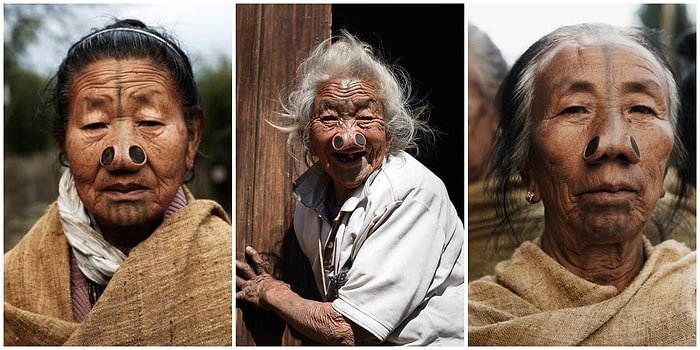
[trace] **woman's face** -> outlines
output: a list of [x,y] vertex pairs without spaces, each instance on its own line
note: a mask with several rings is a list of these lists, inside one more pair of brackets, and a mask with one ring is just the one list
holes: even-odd
[[344,198],[355,188],[363,184],[369,175],[381,166],[383,159],[391,144],[391,139],[387,137],[382,103],[377,87],[371,82],[362,79],[346,78],[337,78],[319,85],[314,102],[314,115],[310,126],[311,154],[317,157],[334,182],[336,194],[339,198]]
[[69,162],[79,196],[88,210],[93,213],[103,230],[116,229],[127,227],[134,229],[152,229],[171,202],[183,180],[185,169],[192,169],[199,140],[200,124],[196,123],[193,141],[188,139],[188,134],[180,99],[172,84],[169,73],[147,60],[131,59],[120,60],[104,59],[91,64],[75,74],[70,86],[70,99],[68,111],[68,121],[64,151]]
[[625,39],[615,38],[589,38],[563,45],[537,78],[533,109],[534,121],[532,138],[533,146],[530,163],[525,174],[530,187],[544,203],[547,230],[578,233],[600,244],[608,240],[619,241],[640,233],[660,197],[664,196],[663,181],[667,164],[673,144],[673,133],[669,118],[669,87],[664,77],[662,68],[650,53],[637,44]]

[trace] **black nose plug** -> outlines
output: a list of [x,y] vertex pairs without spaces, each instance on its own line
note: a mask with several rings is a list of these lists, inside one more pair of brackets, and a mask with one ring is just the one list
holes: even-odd
[[112,163],[114,156],[115,152],[114,147],[110,146],[103,151],[103,152],[100,159],[100,162],[102,166],[106,166]]
[[636,154],[637,158],[641,159],[641,154],[638,146],[635,140],[631,135],[630,138],[631,145],[635,154]]
[[599,136],[595,136],[589,143],[585,149],[584,158],[588,158],[592,156],[596,151],[599,145],[600,138]]
[[[134,145],[129,148],[129,156],[133,163],[140,165],[146,163],[146,155],[143,149],[139,146]],[[103,166],[108,166],[113,162],[115,154],[115,150],[113,146],[108,146],[103,152],[100,159],[100,164]]]
[[129,155],[131,159],[134,163],[140,165],[146,162],[146,156],[144,151],[141,147],[134,145],[129,148]]

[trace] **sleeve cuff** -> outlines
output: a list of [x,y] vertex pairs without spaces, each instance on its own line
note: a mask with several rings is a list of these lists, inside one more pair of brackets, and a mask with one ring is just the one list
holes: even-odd
[[376,320],[370,315],[362,311],[349,301],[345,300],[342,298],[335,299],[332,303],[332,307],[338,312],[366,330],[382,342],[388,337],[392,330]]

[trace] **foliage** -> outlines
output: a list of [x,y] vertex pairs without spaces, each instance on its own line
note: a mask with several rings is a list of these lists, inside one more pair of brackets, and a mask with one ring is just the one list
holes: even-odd
[[4,111],[5,153],[11,153],[25,155],[45,151],[52,145],[51,128],[50,120],[44,116],[48,115],[38,92],[42,89],[45,79],[30,71],[17,67],[10,69],[5,68],[5,100]]
[[46,150],[51,141],[47,126],[49,125],[47,121],[37,117],[42,114],[36,113],[42,104],[39,92],[43,86],[44,78],[21,66],[21,58],[30,44],[35,41],[42,25],[42,20],[34,7],[11,5],[4,5],[6,31],[9,35],[4,42],[4,113],[5,153],[29,154]]
[[670,54],[670,62],[677,75],[683,70],[682,63],[675,54],[675,45],[677,40],[688,30],[694,27],[695,23],[690,20],[686,4],[645,4],[640,6],[638,13],[641,22],[645,27],[657,30],[659,31],[657,39],[667,48]]
[[[78,7],[55,4],[4,4],[4,15],[5,36],[4,45],[4,112],[5,154],[29,155],[43,152],[54,146],[51,130],[50,111],[42,96],[49,77],[31,70],[26,64],[27,49],[36,43],[40,37],[47,37],[53,42],[67,42],[72,34],[70,23]],[[51,25],[65,28],[65,30],[55,31],[50,30]],[[92,7],[98,5],[82,5]]]
[[198,86],[205,117],[205,126],[200,147],[200,154],[198,166],[202,166],[207,170],[206,174],[209,178],[211,192],[205,197],[216,199],[230,214],[232,206],[232,118],[232,64],[230,59],[222,56],[215,67],[204,66],[198,74]]

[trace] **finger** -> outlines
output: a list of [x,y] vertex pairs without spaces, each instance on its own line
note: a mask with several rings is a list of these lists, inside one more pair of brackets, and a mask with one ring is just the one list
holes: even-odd
[[236,268],[237,274],[236,272],[237,277],[240,276],[248,280],[256,277],[257,275],[251,266],[248,264],[239,260],[236,260]]
[[238,276],[236,276],[236,287],[239,289],[244,289],[247,284],[247,280],[244,279]]
[[267,269],[267,265],[265,263],[258,252],[253,248],[249,246],[247,247],[246,248],[246,253],[249,257],[253,265],[254,271],[255,269],[256,274],[260,275],[258,274],[268,273]]

